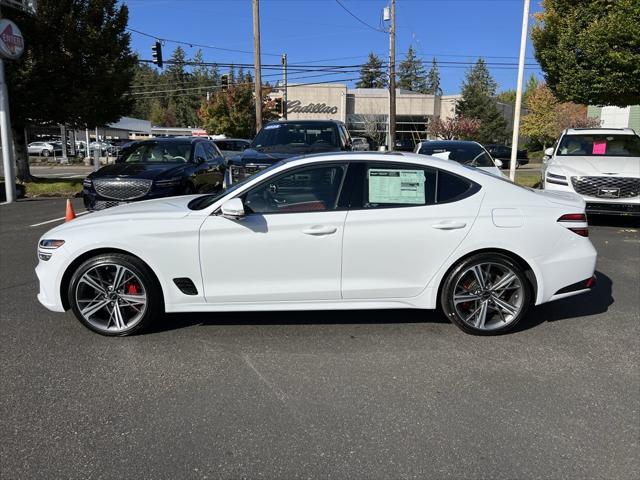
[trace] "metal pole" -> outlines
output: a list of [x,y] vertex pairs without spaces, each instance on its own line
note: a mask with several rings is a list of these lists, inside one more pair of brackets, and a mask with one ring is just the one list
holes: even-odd
[[259,4],[259,0],[253,0],[252,4],[253,10],[253,24],[254,46],[254,65],[255,99],[256,125],[256,133],[262,128],[262,105],[261,76],[260,33]]
[[522,24],[517,81],[516,98],[514,116],[513,132],[511,148],[510,169],[510,177],[511,181],[515,181],[515,173],[517,161],[517,155],[521,108],[522,98],[522,88],[524,72],[524,65],[528,27],[528,23],[530,0],[524,0],[524,4]]
[[283,94],[283,119],[287,121],[287,103],[288,99],[287,84],[287,53],[282,55],[283,79],[283,83],[284,87]]
[[388,150],[392,152],[395,148],[396,118],[396,85],[395,62],[395,26],[396,4],[395,0],[392,0],[391,4],[389,38],[390,44],[389,51],[389,130],[388,135],[389,139]]
[[96,147],[94,147],[94,171],[97,171],[100,167],[100,151],[98,139],[98,127],[95,127],[95,138],[96,136],[95,144],[96,142]]
[[0,59],[0,135],[2,147],[2,154],[5,182],[6,202],[10,203],[14,202],[16,198],[15,173],[13,157],[13,142],[11,132],[8,92],[5,81],[4,60]]
[[89,131],[87,127],[85,130],[85,142],[86,140],[85,149],[85,153],[84,151],[86,161],[89,162],[90,162],[89,145],[90,142]]

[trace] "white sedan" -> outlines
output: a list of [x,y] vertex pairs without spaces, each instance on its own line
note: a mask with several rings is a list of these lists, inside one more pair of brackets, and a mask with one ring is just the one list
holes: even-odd
[[467,333],[492,334],[509,330],[522,320],[530,306],[589,291],[593,284],[596,252],[588,237],[584,200],[572,193],[535,191],[455,162],[422,155],[353,152],[301,157],[279,162],[218,195],[183,196],[138,202],[83,216],[50,230],[39,240],[37,274],[40,281],[39,301],[50,310],[62,312],[70,308],[85,326],[103,335],[127,335],[140,331],[163,312],[370,309],[408,308],[433,309],[440,306],[449,319]]

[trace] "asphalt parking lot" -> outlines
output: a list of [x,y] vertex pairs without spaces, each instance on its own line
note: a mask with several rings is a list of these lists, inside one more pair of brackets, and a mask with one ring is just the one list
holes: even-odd
[[640,477],[640,335],[640,229],[628,219],[599,219],[589,232],[599,253],[597,286],[592,293],[535,308],[518,332],[497,337],[468,337],[435,313],[407,310],[347,312],[167,315],[150,333],[130,338],[105,338],[87,331],[70,314],[52,314],[37,304],[36,241],[54,222],[40,224],[64,215],[64,200],[28,200],[0,207],[0,323],[1,366],[0,439],[1,478],[220,478],[239,479],[348,478],[379,479],[412,478],[524,479],[533,478],[596,478],[635,479]]

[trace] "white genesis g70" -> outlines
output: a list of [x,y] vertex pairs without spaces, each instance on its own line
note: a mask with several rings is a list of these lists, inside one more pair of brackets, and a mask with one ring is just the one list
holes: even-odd
[[164,312],[206,312],[415,308],[433,309],[439,306],[448,318],[467,333],[492,334],[512,329],[532,306],[586,292],[593,286],[596,252],[589,239],[584,200],[574,193],[536,191],[455,162],[422,155],[351,152],[301,157],[280,162],[217,195],[194,195],[158,199],[128,204],[80,217],[50,230],[39,240],[37,273],[40,283],[39,302],[56,313],[71,309],[85,326],[104,335],[126,335],[138,332]]

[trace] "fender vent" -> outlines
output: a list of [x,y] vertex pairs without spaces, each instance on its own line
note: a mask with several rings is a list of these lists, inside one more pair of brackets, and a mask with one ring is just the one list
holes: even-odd
[[186,295],[199,295],[196,287],[191,279],[186,277],[182,277],[180,278],[174,278],[173,280],[175,284],[180,290],[180,291]]

